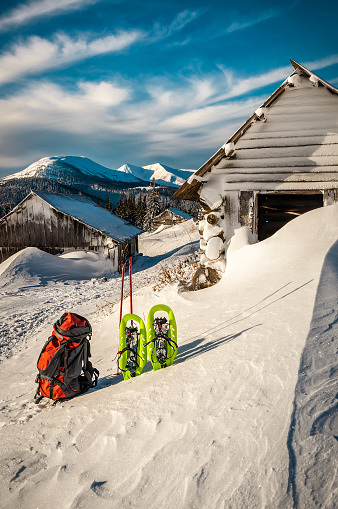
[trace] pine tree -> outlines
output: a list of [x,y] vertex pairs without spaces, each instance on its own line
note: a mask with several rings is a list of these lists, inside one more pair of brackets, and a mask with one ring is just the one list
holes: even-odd
[[135,224],[136,216],[135,204],[135,200],[134,195],[130,193],[127,198],[126,200],[125,213],[125,219],[132,224]]
[[125,196],[123,192],[116,206],[115,213],[117,216],[122,217],[124,216],[124,206]]
[[109,212],[111,208],[110,202],[110,198],[108,193],[107,196],[105,206],[104,208],[108,210]]
[[148,197],[146,211],[144,220],[143,227],[146,231],[151,231],[152,229],[152,225],[154,217],[158,215],[160,212],[160,206],[158,193],[154,183],[153,187],[152,187]]
[[142,198],[142,195],[139,195],[138,202],[137,200],[136,206],[136,210],[135,225],[139,228],[143,229],[143,224],[146,211],[146,197]]

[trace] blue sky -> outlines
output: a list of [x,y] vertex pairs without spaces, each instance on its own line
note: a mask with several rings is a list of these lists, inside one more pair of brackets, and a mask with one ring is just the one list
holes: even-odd
[[177,0],[140,2],[125,0],[31,0],[24,2],[1,0],[0,12],[0,177],[19,171],[42,157],[58,155],[83,155],[111,168],[117,168],[125,163],[143,165],[159,162],[178,168],[197,168],[205,162],[293,70],[289,58],[294,59],[334,85],[338,87],[337,3],[299,0],[274,3],[262,0],[229,2],[223,1]]

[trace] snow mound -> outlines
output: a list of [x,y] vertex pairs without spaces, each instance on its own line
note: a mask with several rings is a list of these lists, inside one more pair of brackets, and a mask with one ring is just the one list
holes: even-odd
[[245,246],[245,245],[249,245],[255,243],[255,240],[253,235],[251,231],[247,226],[243,226],[243,227],[236,229],[235,230],[234,236],[231,238],[230,243],[228,250],[228,254],[239,249]]
[[51,255],[34,247],[27,247],[12,256],[0,265],[0,288],[14,285],[22,287],[40,284],[46,284],[52,281],[87,280],[96,277],[111,275],[114,271],[114,267],[111,261],[103,256],[92,252],[78,251],[68,252],[60,256]]
[[[272,236],[264,241],[252,245],[248,244],[252,239],[249,234],[247,242],[245,238],[248,232],[242,228],[238,231],[230,245],[227,255],[227,269],[223,279],[233,270],[237,270],[240,265],[242,277],[252,271],[265,273],[267,264],[275,264],[277,271],[278,263],[283,259],[291,258],[290,260],[300,259],[299,271],[302,265],[314,260],[314,256],[322,256],[328,248],[328,242],[338,239],[338,204],[337,204],[310,211],[292,220]],[[243,248],[236,249],[241,243]]]
[[173,226],[162,225],[155,231],[151,233],[145,232],[139,236],[139,250],[144,256],[154,257],[162,255],[177,249],[189,246],[188,251],[193,249],[193,245],[199,240],[199,235],[196,223],[192,218],[188,221],[186,221]]

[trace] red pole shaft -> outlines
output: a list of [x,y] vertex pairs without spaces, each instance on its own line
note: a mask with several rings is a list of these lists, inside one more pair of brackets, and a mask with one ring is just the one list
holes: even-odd
[[[132,258],[130,255],[129,260],[129,276],[130,294],[130,313],[133,313],[132,306]],[[132,321],[131,324],[132,325],[133,325]]]
[[125,265],[123,265],[122,267],[122,271],[121,288],[121,294],[120,311],[120,319],[119,323],[121,323],[122,317],[123,299],[124,280],[125,270]]

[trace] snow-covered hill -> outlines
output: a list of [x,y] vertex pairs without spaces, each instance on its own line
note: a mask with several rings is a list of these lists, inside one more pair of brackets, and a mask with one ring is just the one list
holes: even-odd
[[[90,509],[114,509],[125,507],[180,509],[228,509],[306,509],[338,507],[337,403],[338,271],[338,204],[312,211],[293,220],[268,240],[252,245],[247,244],[245,230],[238,230],[229,250],[227,270],[218,286],[196,292],[181,293],[174,284],[158,293],[152,288],[164,266],[183,259],[197,242],[198,233],[185,223],[140,238],[140,250],[144,253],[134,263],[134,312],[144,318],[153,304],[163,303],[171,306],[177,318],[179,351],[172,367],[154,372],[148,362],[143,375],[127,381],[115,376],[118,336],[120,277],[114,274],[106,283],[89,279],[77,280],[82,262],[84,276],[92,277],[86,257],[78,258],[75,279],[62,277],[68,258],[56,264],[53,277],[53,256],[45,272],[45,264],[34,263],[34,252],[23,258],[25,268],[17,280],[19,257],[8,260],[0,278],[0,331],[4,357],[0,373],[0,395],[2,412],[0,432],[0,484],[3,509]],[[48,402],[32,403],[37,358],[56,321],[65,310],[84,314],[93,324],[92,362],[100,371],[99,387],[82,396],[54,407]],[[130,311],[127,297],[124,302],[124,312]]]
[[143,167],[127,164],[120,167],[117,171],[125,172],[127,174],[131,174],[144,181],[151,182],[155,180],[156,184],[178,187],[186,181],[195,170],[180,170],[158,163],[154,163]]
[[85,157],[71,156],[64,156],[62,157],[47,157],[43,158],[38,161],[33,163],[23,170],[14,174],[3,178],[2,181],[13,179],[30,178],[38,177],[43,179],[43,177],[57,180],[62,183],[69,180],[70,176],[78,179],[82,176],[91,179],[99,179],[112,182],[121,183],[137,183],[141,184],[140,179],[133,175],[110,169],[103,166]]

